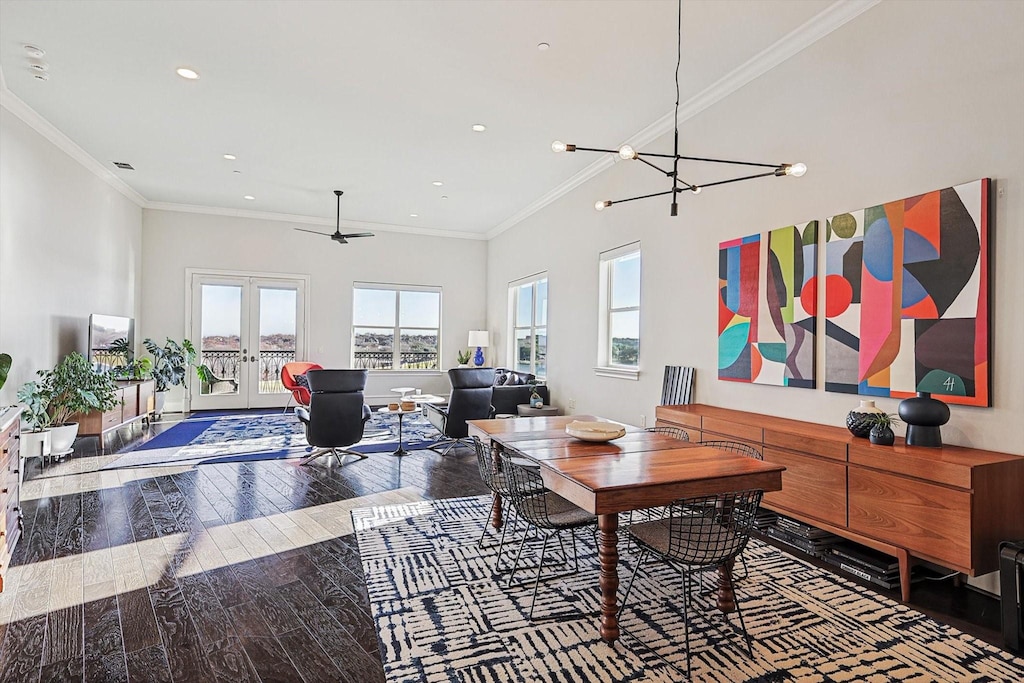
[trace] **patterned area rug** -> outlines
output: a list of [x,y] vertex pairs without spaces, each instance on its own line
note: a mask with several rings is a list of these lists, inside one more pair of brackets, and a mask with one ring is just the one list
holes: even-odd
[[[491,503],[485,496],[353,510],[353,517],[388,682],[432,681],[678,681],[686,677],[652,654],[651,648],[685,672],[681,579],[665,564],[648,563],[641,569],[622,623],[631,633],[612,648],[599,640],[597,612],[599,605],[597,557],[590,532],[579,534],[580,574],[541,584],[533,625],[526,618],[532,586],[508,589],[492,575],[495,546],[480,550],[476,544]],[[730,681],[907,681],[1024,681],[1024,660],[755,540],[745,550],[750,575],[736,585],[753,642],[753,659],[747,656],[734,614],[728,624],[713,605],[714,595],[694,593],[691,614],[692,673],[695,680]],[[620,597],[633,564],[627,554],[620,567]],[[705,584],[710,587],[713,575],[705,574]]]
[[[304,457],[308,448],[303,426],[293,413],[242,413],[192,417],[176,425],[109,464],[103,470],[129,467],[220,463]],[[397,419],[375,413],[365,427],[363,440],[351,449],[364,453],[382,453],[394,451],[398,440]],[[403,421],[402,438],[405,448],[412,450],[430,447],[439,437],[439,433],[423,416],[417,414],[406,416]]]

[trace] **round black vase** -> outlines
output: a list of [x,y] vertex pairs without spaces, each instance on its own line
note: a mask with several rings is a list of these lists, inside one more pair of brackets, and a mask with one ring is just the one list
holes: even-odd
[[847,414],[846,425],[848,429],[855,437],[864,438],[868,438],[869,434],[874,423],[874,414],[851,411]]
[[907,424],[906,437],[907,445],[931,447],[941,447],[942,443],[940,426],[948,422],[950,415],[949,407],[941,401],[932,398],[928,392],[919,392],[916,398],[906,399],[899,404],[898,413],[901,420]]
[[887,446],[892,446],[895,441],[895,435],[892,429],[887,425],[876,424],[871,429],[869,435],[869,439],[872,444]]

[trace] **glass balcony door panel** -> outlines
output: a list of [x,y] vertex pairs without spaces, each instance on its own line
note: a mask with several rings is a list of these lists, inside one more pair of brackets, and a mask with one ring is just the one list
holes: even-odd
[[208,367],[212,376],[205,382],[193,377],[191,381],[191,410],[226,409],[284,406],[290,395],[280,383],[280,370],[284,363],[305,356],[304,280],[206,274],[192,274],[191,339],[197,340],[198,362]]

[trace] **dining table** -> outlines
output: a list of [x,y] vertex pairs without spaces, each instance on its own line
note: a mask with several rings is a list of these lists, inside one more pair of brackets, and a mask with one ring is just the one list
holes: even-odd
[[[619,638],[618,611],[618,513],[667,505],[679,499],[754,489],[777,491],[782,489],[782,473],[785,467],[629,425],[621,425],[625,433],[616,439],[604,442],[584,441],[569,435],[565,426],[575,421],[615,422],[593,415],[569,415],[468,421],[469,433],[493,449],[513,452],[538,464],[545,487],[597,517],[598,533],[599,586],[601,596],[600,637],[610,644]],[[730,563],[719,568],[717,606],[723,613],[736,610]],[[500,498],[493,507],[491,523],[496,529],[503,524]]]

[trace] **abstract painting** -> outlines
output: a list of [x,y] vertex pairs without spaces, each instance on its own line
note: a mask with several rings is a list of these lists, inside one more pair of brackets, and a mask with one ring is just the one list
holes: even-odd
[[829,391],[888,397],[909,397],[920,391],[929,392],[949,403],[989,406],[988,249],[989,179],[980,180],[832,217],[826,224],[825,320],[825,389]]
[[811,388],[815,387],[815,356],[818,220],[801,226],[790,226],[721,243],[719,247],[719,342],[718,377],[723,380],[793,387]]

